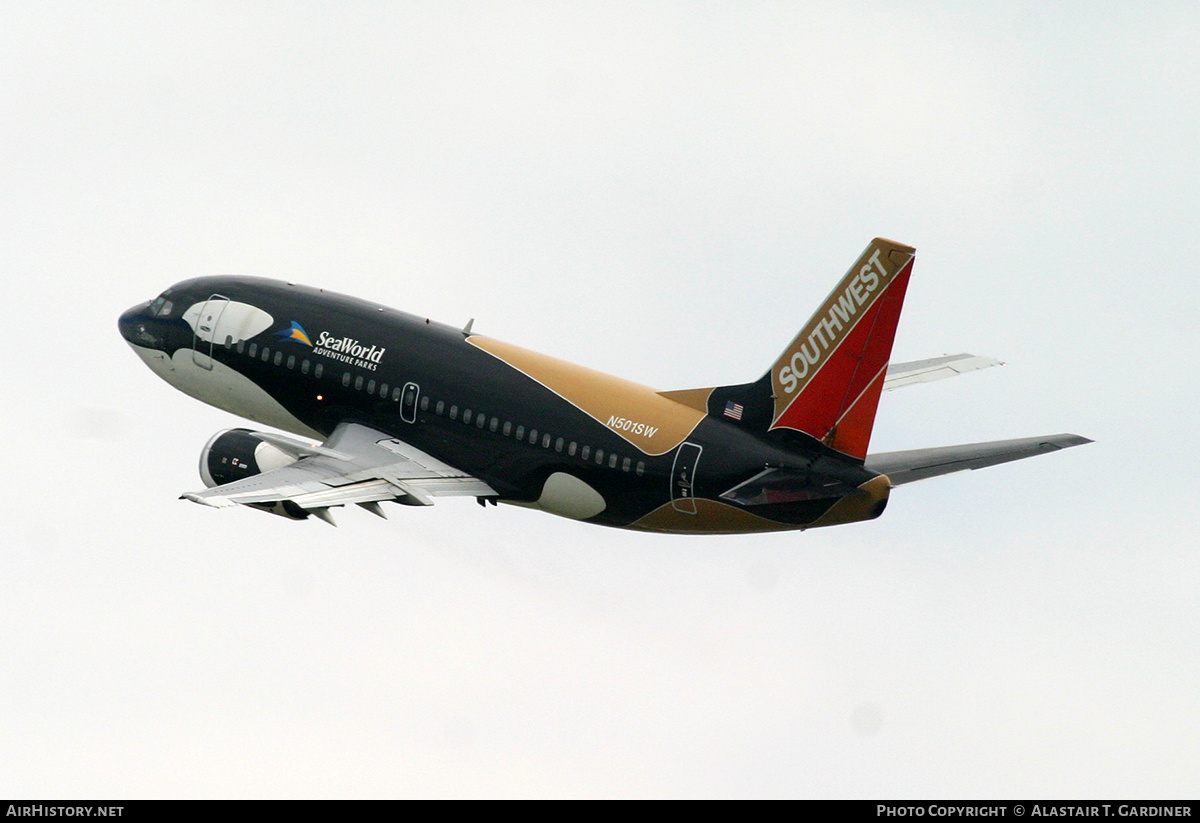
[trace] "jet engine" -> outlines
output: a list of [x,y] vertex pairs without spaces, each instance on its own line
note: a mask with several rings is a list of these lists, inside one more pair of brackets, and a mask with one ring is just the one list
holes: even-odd
[[[227,484],[295,463],[299,458],[301,452],[284,450],[288,440],[279,435],[268,435],[241,428],[220,431],[210,439],[201,452],[199,467],[201,478],[208,488]],[[249,504],[256,508],[296,520],[306,519],[310,513],[290,501],[273,503]],[[305,445],[297,441],[296,445],[301,448]]]

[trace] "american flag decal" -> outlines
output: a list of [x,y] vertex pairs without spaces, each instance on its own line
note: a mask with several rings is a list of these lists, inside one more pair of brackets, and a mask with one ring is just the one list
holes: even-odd
[[741,421],[744,409],[743,405],[731,401],[727,401],[723,414],[732,419]]

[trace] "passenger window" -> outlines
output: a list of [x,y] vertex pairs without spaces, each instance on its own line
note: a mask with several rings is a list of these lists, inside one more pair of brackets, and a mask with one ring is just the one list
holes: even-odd
[[595,461],[598,465],[602,465],[604,460],[604,451],[601,449],[597,449],[595,453]]
[[268,346],[264,346],[261,353],[261,359],[264,363],[269,361],[270,355],[270,350]]
[[505,421],[503,425],[502,432],[503,436],[510,436],[512,429],[512,425],[510,421]]
[[575,441],[571,441],[568,447],[568,455],[572,457],[576,456],[577,450],[577,444]]
[[363,376],[360,375],[355,378],[355,382],[354,386],[355,390],[361,391],[363,386],[364,380]]
[[224,346],[227,350],[232,348],[233,343],[231,335],[226,335],[224,342]]
[[314,369],[314,376],[317,378],[321,378],[323,373],[323,364],[317,363]]
[[457,405],[451,405],[450,409],[449,416],[451,420],[456,420],[458,413],[458,409]]
[[499,424],[499,419],[493,416],[490,421],[489,430],[493,433],[497,431]]
[[301,363],[301,370],[302,374],[307,375],[310,370],[310,361],[304,359]]
[[555,450],[558,454],[562,452],[565,444],[564,438],[560,437],[555,441]]
[[483,429],[487,423],[487,418],[485,414],[481,413],[477,415],[476,421],[476,425],[478,429]]
[[644,462],[639,460],[636,465],[636,469],[635,472],[637,476],[641,476],[644,474],[645,466]]
[[435,408],[435,413],[440,417],[444,412],[445,406],[443,401],[438,401]]
[[274,357],[273,362],[275,366],[281,366],[283,359],[283,355],[282,351],[277,351]]
[[610,455],[609,462],[609,468],[616,468],[618,460],[618,456],[614,453]]
[[420,402],[420,407],[421,411],[427,411],[430,405],[430,401],[428,395],[422,395]]
[[287,368],[290,370],[294,370],[296,362],[296,359],[294,355],[289,355],[287,361]]
[[249,347],[248,356],[251,358],[255,358],[257,355],[257,343],[251,343]]
[[468,409],[463,411],[463,424],[470,424],[472,417],[472,413],[470,409]]
[[549,448],[551,441],[551,435],[547,434],[544,434],[542,440],[542,448]]
[[585,461],[589,460],[590,454],[590,446],[585,445],[581,447],[580,455],[581,459]]
[[374,394],[375,390],[376,382],[373,378],[367,382],[367,394]]
[[515,436],[519,441],[524,439],[525,430],[523,425],[519,425],[516,430]]
[[631,458],[624,458],[622,465],[622,471],[627,473],[630,471],[632,462]]
[[236,349],[239,354],[243,354],[245,349],[245,340],[239,340],[236,345]]
[[383,382],[380,386],[379,393],[382,398],[386,399],[388,392],[388,384]]
[[393,402],[399,402],[401,391],[401,387],[394,387],[392,394],[392,398],[391,398]]
[[351,380],[351,374],[348,372],[343,373],[342,383],[344,387],[349,387]]
[[538,438],[538,433],[536,429],[531,429],[529,436],[529,443],[536,445]]

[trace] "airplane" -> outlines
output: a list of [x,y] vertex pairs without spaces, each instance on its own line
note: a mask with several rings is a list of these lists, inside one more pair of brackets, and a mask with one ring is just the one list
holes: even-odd
[[331,508],[354,504],[383,517],[382,501],[422,507],[442,496],[474,496],[481,505],[515,504],[594,524],[652,532],[726,534],[814,528],[874,519],[882,513],[895,486],[961,470],[981,468],[1092,442],[1072,433],[879,454],[867,453],[881,391],[997,365],[999,361],[965,354],[888,365],[915,253],[912,247],[877,237],[769,369],[753,383],[663,392],[475,333],[472,319],[462,329],[319,288],[255,277],[222,276],[188,279],[120,315],[119,331],[150,370],[186,395],[284,433],[236,428],[216,433],[201,451],[200,472],[206,488],[181,497],[216,508],[243,505],[298,520],[314,516],[333,524]]

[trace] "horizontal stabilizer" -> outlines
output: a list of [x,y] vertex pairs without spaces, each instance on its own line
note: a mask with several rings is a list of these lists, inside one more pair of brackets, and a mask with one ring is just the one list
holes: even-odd
[[963,373],[993,366],[1004,365],[1000,360],[964,353],[923,360],[888,364],[883,390],[887,391],[918,383],[930,382],[956,376]]
[[959,471],[977,469],[1034,456],[1092,442],[1089,438],[1071,434],[1047,436],[874,454],[868,456],[865,462],[866,468],[886,475],[895,486]]

